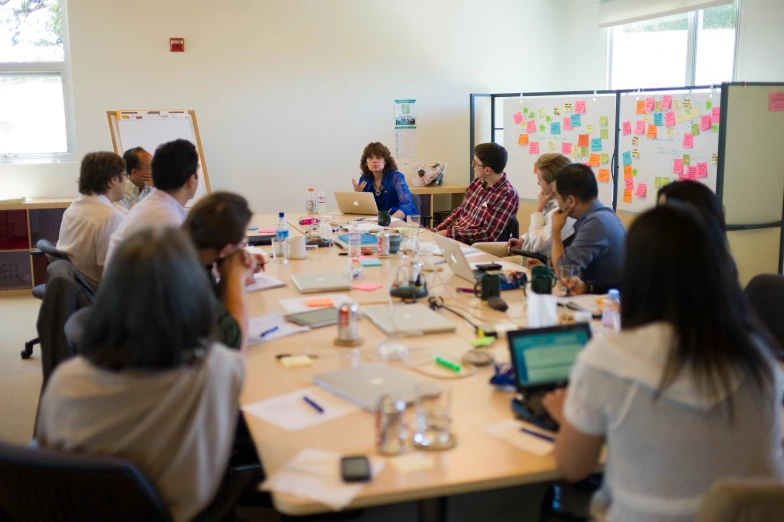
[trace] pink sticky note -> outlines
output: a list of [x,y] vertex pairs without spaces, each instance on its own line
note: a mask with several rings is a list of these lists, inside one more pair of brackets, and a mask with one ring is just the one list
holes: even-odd
[[677,125],[676,124],[676,116],[674,111],[670,111],[665,114],[665,126],[669,127]]
[[719,106],[713,106],[711,112],[711,119],[712,123],[719,123],[720,121],[720,112],[721,110]]
[[700,178],[704,178],[708,176],[708,166],[707,162],[699,162],[697,165],[697,177]]
[[681,173],[679,176],[679,181],[685,181],[689,179],[688,174],[689,173]]
[[646,195],[647,189],[647,185],[643,183],[639,183],[641,184],[638,184],[637,190],[635,195],[638,197],[645,197]]
[[777,92],[769,92],[769,111],[784,111],[784,92],[779,91]]
[[526,130],[528,133],[532,133],[536,132],[536,124],[535,120],[528,120],[526,123]]
[[682,174],[684,165],[682,159],[675,159],[674,162],[673,169],[673,173],[676,174]]
[[380,284],[364,283],[353,284],[352,289],[356,290],[367,291],[373,291],[379,289],[384,286]]
[[645,134],[646,128],[645,122],[643,121],[638,121],[636,122],[635,133],[638,134]]
[[529,145],[529,153],[532,154],[538,154],[539,152],[539,142],[530,142]]
[[577,113],[585,113],[586,106],[586,102],[584,101],[576,101],[575,106],[575,108],[574,112]]
[[629,135],[631,134],[632,130],[631,122],[629,121],[625,121],[627,122],[623,122],[622,131],[622,132],[624,136]]
[[700,119],[700,130],[706,130],[710,129],[712,124],[711,120],[712,116],[710,115],[703,115]]
[[562,145],[561,150],[562,154],[571,154],[572,150],[572,144],[570,143],[562,143]]
[[518,126],[521,124],[524,118],[522,112],[518,112],[514,114],[513,113],[513,117],[515,125]]
[[655,107],[655,98],[647,98],[645,102],[644,109],[646,112],[653,111]]
[[662,99],[661,106],[662,109],[669,109],[672,105],[672,96],[670,95],[664,95]]
[[698,170],[697,166],[689,166],[688,169],[688,175],[687,179],[692,181],[696,181],[698,177]]
[[630,190],[634,188],[633,178],[624,178],[625,186],[625,188]]
[[683,147],[688,149],[692,149],[694,144],[694,136],[690,133],[686,133],[684,134],[683,143]]
[[563,124],[562,128],[564,129],[562,130],[573,130],[573,128],[571,122],[571,118],[564,118]]

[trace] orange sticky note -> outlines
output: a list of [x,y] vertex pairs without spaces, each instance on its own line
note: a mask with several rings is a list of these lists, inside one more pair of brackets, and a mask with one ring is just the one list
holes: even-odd
[[599,166],[600,160],[600,154],[590,154],[589,159],[588,165],[592,167],[594,167]]
[[527,134],[520,134],[518,140],[518,144],[521,145],[527,145],[529,141],[529,135]]
[[600,169],[598,175],[598,181],[601,182],[609,182],[610,173],[609,169]]
[[649,124],[646,136],[648,138],[654,139],[657,135],[657,126],[654,124]]
[[632,165],[630,164],[624,166],[624,178],[631,178],[632,176]]
[[636,114],[644,114],[645,112],[645,100],[638,100],[636,103]]
[[306,300],[304,304],[308,307],[334,307],[334,304],[332,300],[328,298],[315,298]]
[[578,146],[583,147],[587,147],[589,144],[589,138],[588,134],[579,134],[578,139]]
[[630,189],[625,189],[624,192],[623,199],[624,203],[632,203],[632,190]]

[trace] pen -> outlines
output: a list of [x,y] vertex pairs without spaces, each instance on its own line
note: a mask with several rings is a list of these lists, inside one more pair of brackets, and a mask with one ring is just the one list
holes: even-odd
[[260,337],[263,338],[268,335],[278,330],[280,328],[277,326],[275,326],[261,333]]
[[456,372],[460,372],[461,369],[459,365],[457,365],[439,357],[436,357],[435,360],[436,364],[440,365],[452,371]]
[[324,413],[324,409],[306,396],[303,396],[303,400],[309,405],[315,409],[318,413],[322,414]]
[[555,442],[555,438],[545,435],[541,433],[524,428],[520,428],[522,429],[520,431],[530,435],[544,440],[553,443]]
[[459,287],[455,290],[459,292],[470,293],[474,293],[474,289],[472,288],[463,287]]

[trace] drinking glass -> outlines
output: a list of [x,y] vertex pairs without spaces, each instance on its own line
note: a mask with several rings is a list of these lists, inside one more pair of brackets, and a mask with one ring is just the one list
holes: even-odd
[[563,289],[564,295],[569,296],[573,295],[573,294],[568,285],[569,281],[574,277],[580,277],[581,273],[580,265],[568,264],[561,264],[558,269],[559,273],[559,282]]
[[424,449],[446,449],[455,445],[455,439],[451,432],[451,418],[450,414],[452,391],[448,385],[440,383],[441,393],[436,393],[432,384],[425,383],[415,386],[415,393],[416,398],[413,443],[417,446]]

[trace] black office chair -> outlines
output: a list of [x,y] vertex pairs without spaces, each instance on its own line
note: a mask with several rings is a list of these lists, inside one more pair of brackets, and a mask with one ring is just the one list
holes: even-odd
[[[428,215],[423,215],[422,208],[422,196],[419,194],[411,194],[412,200],[415,206],[417,212],[420,216],[420,224],[426,228],[430,228],[430,224],[432,220],[432,217]],[[431,213],[434,209],[430,209]]]
[[[171,522],[172,518],[154,487],[132,463],[118,458],[50,450],[0,443],[0,522],[93,521],[134,522]],[[232,511],[242,494],[258,481],[258,472],[235,471],[228,474],[211,504],[193,520],[199,522],[232,520]]]
[[512,237],[516,238],[520,236],[519,222],[516,216],[512,216],[509,222],[502,232],[500,236],[495,240],[499,242],[504,242],[508,241]]
[[[47,240],[42,239],[37,242],[37,250],[31,251],[32,255],[45,255],[50,263],[56,260],[68,260],[67,255],[59,250]],[[28,359],[32,356],[34,346],[40,343],[40,339],[38,337],[26,342],[23,350],[20,354],[23,359]],[[32,290],[32,296],[42,301],[45,293],[45,284],[36,285]]]
[[[550,259],[547,255],[536,252],[520,249],[510,249],[510,254],[514,255],[518,255],[538,260],[539,261],[546,265],[550,265]],[[575,236],[574,234],[563,241],[564,248],[568,247],[573,241]]]
[[773,274],[763,274],[753,277],[744,290],[746,298],[756,318],[778,343],[780,347],[784,347],[784,322],[782,318],[784,314],[784,276]]

